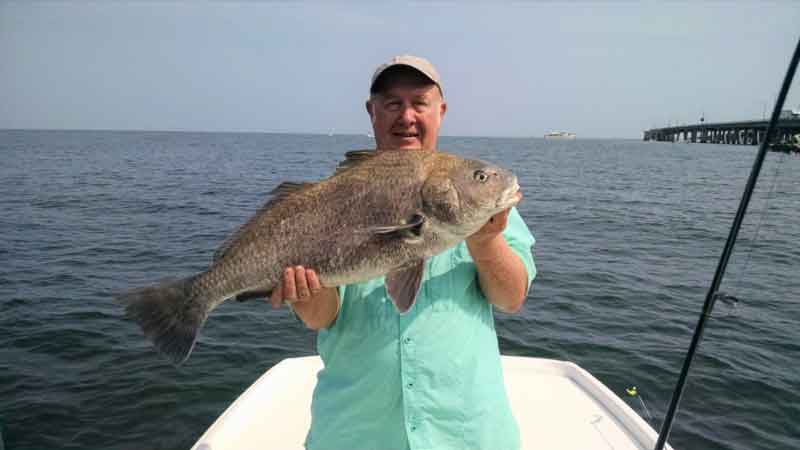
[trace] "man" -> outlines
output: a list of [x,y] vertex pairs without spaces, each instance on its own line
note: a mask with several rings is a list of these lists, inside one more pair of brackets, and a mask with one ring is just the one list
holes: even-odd
[[[306,442],[307,449],[480,449],[499,450],[519,448],[519,433],[505,393],[491,305],[511,314],[520,310],[536,271],[531,252],[534,239],[514,207],[494,216],[483,228],[456,247],[429,259],[415,306],[406,314],[400,315],[388,299],[382,278],[355,285],[322,288],[313,269],[297,266],[286,269],[282,288],[274,290],[270,300],[275,308],[283,301],[291,302],[296,313],[308,327],[319,331],[317,349],[326,366],[319,374],[312,405],[312,424]],[[399,56],[378,67],[373,76],[366,108],[372,122],[377,149],[411,149],[436,150],[440,126],[447,109],[438,72],[427,60],[412,56]]]

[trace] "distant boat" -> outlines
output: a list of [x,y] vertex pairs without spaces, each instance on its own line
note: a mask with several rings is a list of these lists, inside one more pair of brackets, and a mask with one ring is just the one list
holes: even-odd
[[563,131],[554,131],[544,135],[544,139],[564,139],[569,140],[576,139],[576,135],[577,134]]

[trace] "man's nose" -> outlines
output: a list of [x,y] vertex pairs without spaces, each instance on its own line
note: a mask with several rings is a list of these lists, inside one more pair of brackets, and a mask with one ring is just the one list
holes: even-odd
[[412,105],[404,105],[401,111],[400,117],[399,118],[403,124],[413,124],[415,121],[415,111]]

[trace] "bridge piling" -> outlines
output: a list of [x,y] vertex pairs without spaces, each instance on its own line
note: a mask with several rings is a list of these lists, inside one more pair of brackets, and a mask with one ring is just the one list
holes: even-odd
[[[694,124],[650,129],[643,132],[643,141],[707,143],[739,145],[760,145],[766,137],[768,121],[761,120],[759,121],[750,121]],[[784,111],[782,118],[777,122],[773,139],[773,145],[794,146],[800,151],[800,114],[792,111]]]

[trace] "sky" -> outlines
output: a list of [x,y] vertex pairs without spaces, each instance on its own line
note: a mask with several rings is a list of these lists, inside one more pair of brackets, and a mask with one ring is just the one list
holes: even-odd
[[[759,119],[770,114],[792,53],[800,37],[800,9],[796,1],[685,3],[640,2],[492,3],[315,2],[311,3],[214,2],[0,2],[0,129],[97,129],[366,134],[371,129],[364,105],[374,67],[398,54],[416,54],[430,59],[441,74],[448,107],[441,134],[453,136],[539,137],[552,130],[572,131],[580,137],[611,138],[641,138],[643,130],[672,124],[723,121]],[[800,82],[797,75],[786,108],[800,109]]]

